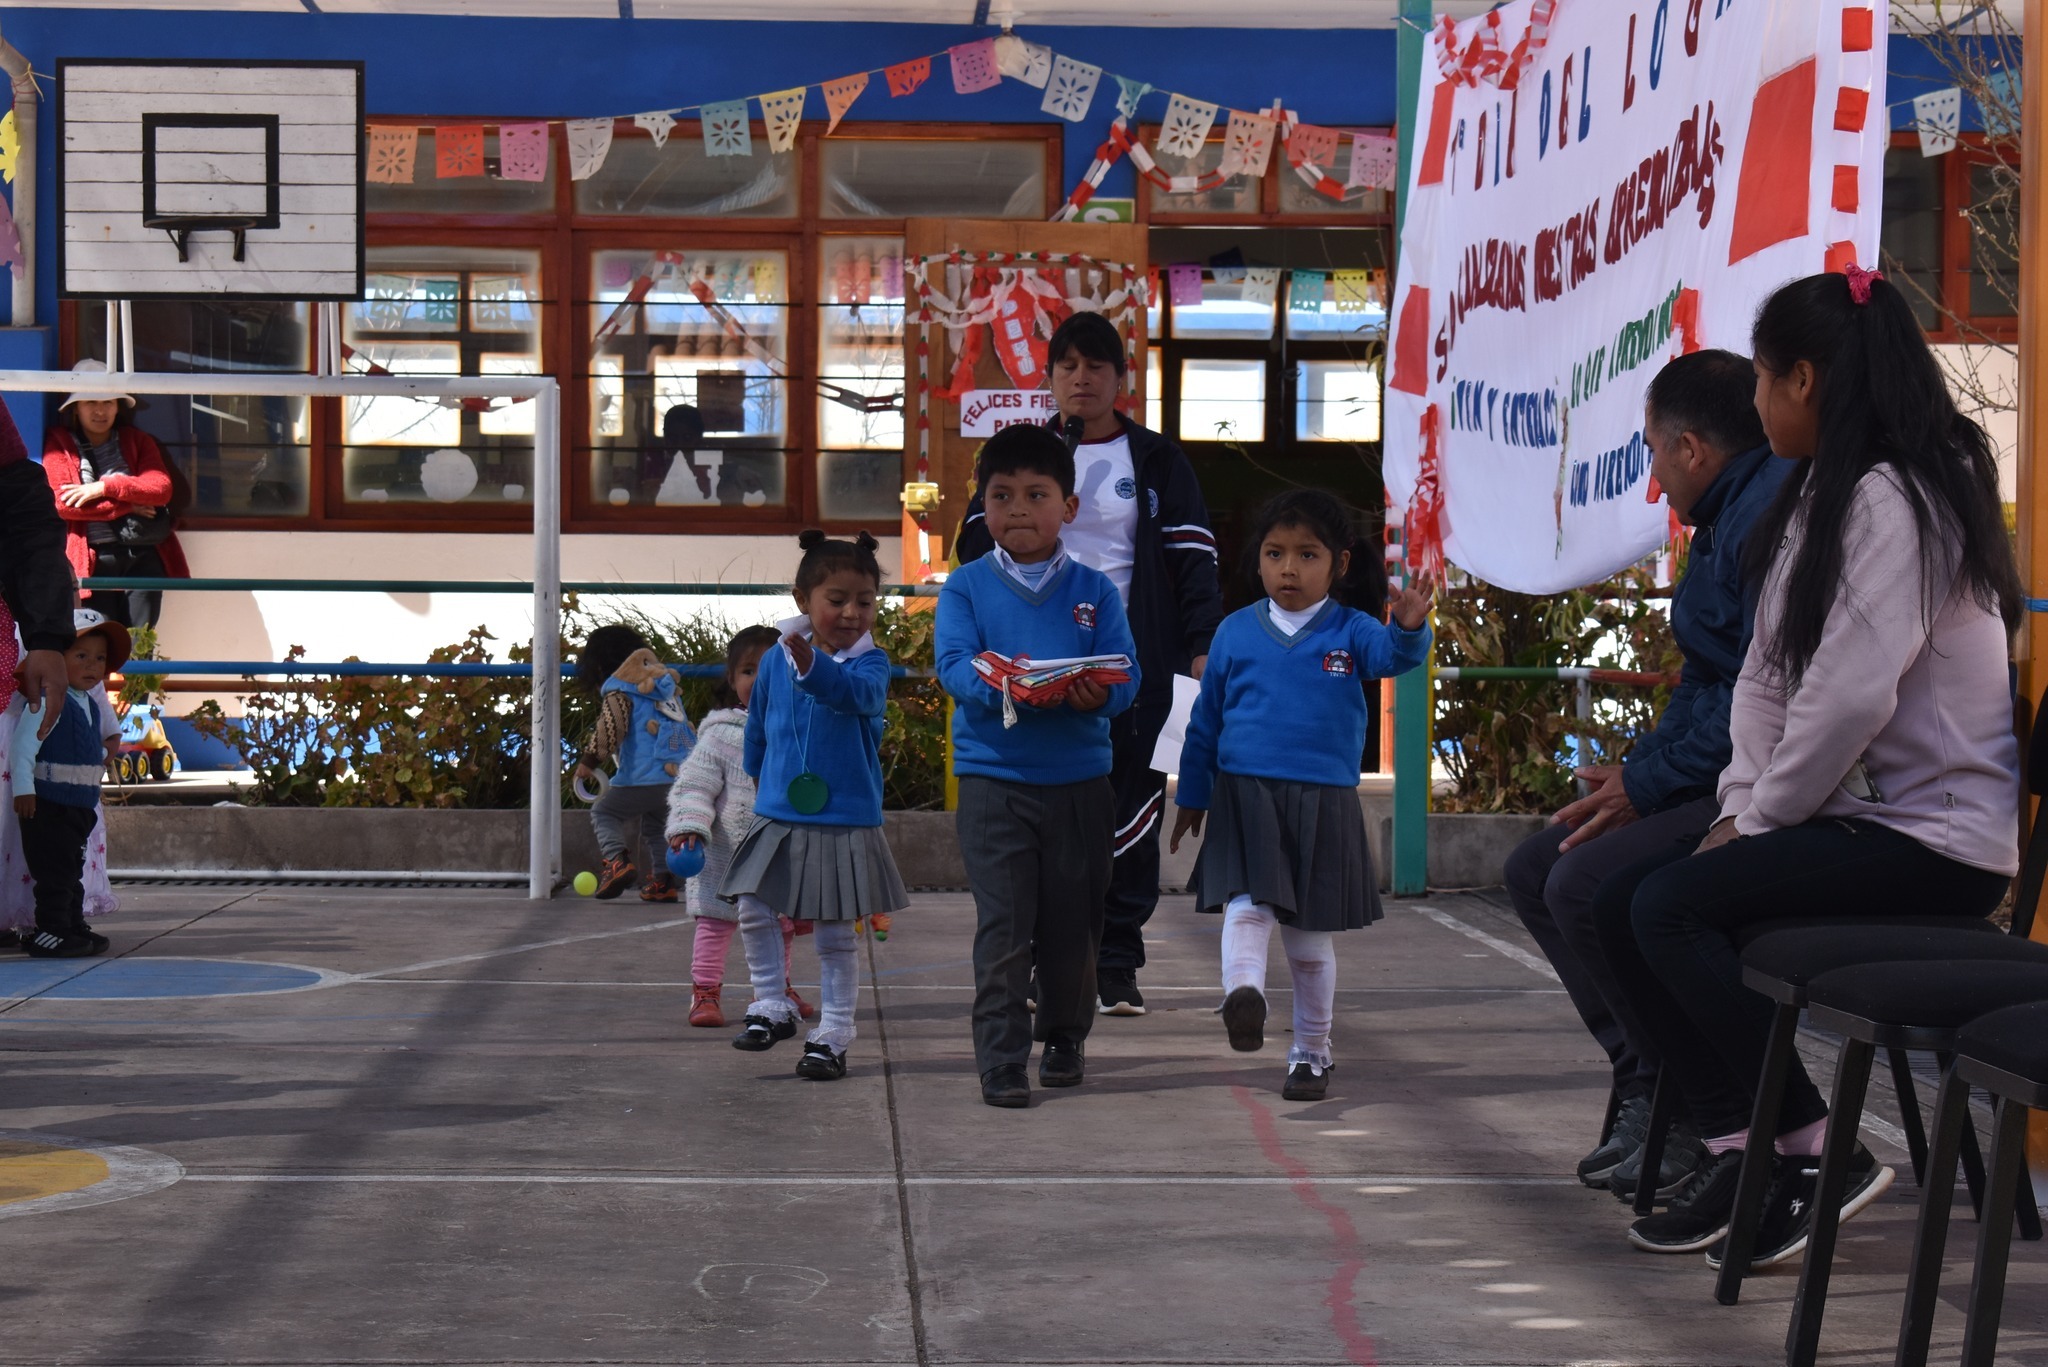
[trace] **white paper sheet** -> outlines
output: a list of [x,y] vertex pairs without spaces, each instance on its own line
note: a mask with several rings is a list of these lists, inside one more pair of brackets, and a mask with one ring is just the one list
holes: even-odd
[[1199,682],[1190,676],[1176,675],[1173,680],[1174,692],[1170,714],[1161,732],[1153,753],[1151,767],[1161,773],[1178,774],[1185,734],[1200,687]]

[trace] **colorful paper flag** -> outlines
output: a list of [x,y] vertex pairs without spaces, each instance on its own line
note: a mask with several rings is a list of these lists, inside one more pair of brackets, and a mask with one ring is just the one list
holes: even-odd
[[828,135],[835,130],[846,113],[865,90],[869,82],[868,72],[861,72],[853,75],[825,82],[822,88],[829,117]]
[[1225,175],[1247,174],[1255,178],[1263,177],[1268,169],[1276,128],[1275,121],[1271,118],[1232,109],[1226,126],[1225,145],[1220,168]]
[[13,279],[20,280],[25,277],[25,256],[21,237],[18,227],[12,218],[10,210],[4,198],[0,198],[0,263],[6,266]]
[[885,68],[884,72],[892,97],[907,96],[920,88],[930,76],[932,60],[928,56],[914,59]]
[[613,140],[613,119],[609,117],[569,121],[565,127],[572,165],[572,180],[586,180],[603,167]]
[[1281,273],[1280,268],[1268,267],[1252,267],[1247,270],[1241,297],[1244,302],[1250,304],[1272,305],[1276,301]]
[[14,111],[10,108],[0,119],[0,180],[10,184],[14,182],[20,155],[19,131]]
[[1338,269],[1332,277],[1335,309],[1341,313],[1359,313],[1367,311],[1377,303],[1377,291],[1370,271],[1362,269]]
[[1956,146],[1960,120],[1962,93],[1959,88],[1952,87],[1915,97],[1913,101],[1914,119],[1924,157],[1944,155]]
[[784,153],[792,147],[803,116],[808,87],[802,86],[759,96],[766,127],[768,147],[771,154]]
[[1002,79],[995,52],[995,40],[991,37],[949,48],[955,92],[962,95],[978,93],[998,86]]
[[702,105],[700,109],[703,142],[708,156],[751,156],[751,130],[746,99]]
[[1167,266],[1167,283],[1169,300],[1176,307],[1196,307],[1203,303],[1203,270],[1199,264],[1178,263]]
[[429,279],[421,282],[421,293],[423,297],[422,318],[425,323],[453,326],[459,322],[459,281],[452,279]]
[[634,124],[648,133],[657,148],[665,146],[666,140],[676,121],[673,116],[674,111],[655,111],[634,115]]
[[995,40],[995,54],[1000,74],[1038,88],[1045,88],[1054,63],[1054,55],[1048,47],[1006,33]]
[[1119,75],[1115,77],[1119,87],[1118,102],[1119,113],[1126,118],[1132,118],[1136,116],[1139,104],[1144,95],[1151,93],[1156,89],[1152,85]]
[[1296,124],[1288,135],[1288,157],[1294,164],[1313,166],[1326,172],[1334,165],[1339,147],[1339,136],[1336,130],[1324,127],[1302,124]]
[[544,121],[499,125],[499,156],[501,177],[507,180],[536,182],[546,180],[549,149],[548,126]]
[[372,125],[368,131],[368,165],[365,179],[372,183],[387,184],[410,184],[414,180],[418,131],[414,126]]
[[1087,116],[1103,73],[1101,68],[1060,55],[1054,61],[1041,107],[1043,111],[1073,122],[1079,122]]
[[1383,134],[1353,134],[1352,155],[1346,188],[1386,188],[1392,185],[1397,169],[1397,145],[1394,138]]
[[485,134],[482,125],[442,125],[436,131],[436,178],[458,178],[484,175]]
[[1243,255],[1240,249],[1234,247],[1211,258],[1209,264],[1212,277],[1218,285],[1240,284],[1246,277],[1247,269]]
[[2012,137],[2018,135],[2022,96],[2022,81],[2019,73],[2006,67],[1990,72],[1985,81],[1986,94],[1978,99],[1983,130],[1992,137]]
[[1291,272],[1289,307],[1290,311],[1321,312],[1328,275],[1321,271],[1296,269]]
[[1218,112],[1218,105],[1191,100],[1177,93],[1172,95],[1159,133],[1158,148],[1161,153],[1192,159],[1200,153],[1212,128]]

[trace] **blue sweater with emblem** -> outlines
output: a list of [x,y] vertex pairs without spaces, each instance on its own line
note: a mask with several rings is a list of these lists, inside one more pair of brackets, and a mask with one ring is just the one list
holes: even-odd
[[1424,661],[1432,638],[1428,625],[1409,631],[1330,601],[1293,637],[1273,622],[1266,599],[1227,616],[1216,634],[1185,737],[1176,802],[1182,808],[1208,809],[1218,768],[1238,776],[1355,788],[1367,729],[1368,706],[1361,680],[1395,676]]
[[[941,592],[935,631],[935,654],[940,681],[956,703],[952,724],[955,773],[1044,786],[1079,782],[1108,775],[1113,764],[1109,720],[1129,707],[1141,688],[1136,647],[1118,592],[1107,576],[1064,555],[1034,591],[1004,570],[993,551],[951,573]],[[1002,694],[983,680],[971,661],[984,650],[1039,660],[1120,653],[1132,659],[1131,682],[1111,687],[1106,705],[1093,712],[1017,705],[1015,727],[1003,727]]]
[[89,809],[98,805],[106,754],[100,731],[98,710],[90,693],[67,688],[56,724],[47,737],[36,737],[42,718],[41,708],[27,708],[19,714],[7,766],[16,794],[29,793],[31,780],[37,801]]
[[[882,773],[877,746],[883,734],[891,663],[878,647],[836,658],[814,647],[811,670],[799,680],[785,648],[778,644],[763,655],[748,707],[742,765],[758,785],[755,814],[788,824],[865,827],[882,826]],[[786,795],[790,782],[806,771],[825,780],[828,801],[822,810],[809,814],[797,812]]]

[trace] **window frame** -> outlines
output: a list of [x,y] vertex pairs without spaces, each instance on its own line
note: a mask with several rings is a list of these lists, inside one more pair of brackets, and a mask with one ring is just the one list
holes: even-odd
[[[1971,168],[1999,161],[1987,136],[1979,131],[1958,134],[1956,147],[1936,160],[1944,162],[1939,179],[1942,217],[1941,306],[1944,311],[1940,327],[1924,332],[1929,343],[1964,345],[2018,344],[2019,336],[2018,316],[1972,315],[1969,310],[1972,257],[1972,228],[1962,208],[1969,202]],[[1919,150],[1918,132],[1894,132],[1889,148]]]
[[[1275,145],[1267,171],[1261,179],[1258,212],[1225,216],[1209,211],[1154,211],[1149,184],[1139,175],[1134,193],[1136,221],[1153,227],[1259,227],[1394,228],[1396,188],[1385,188],[1386,208],[1381,212],[1321,213],[1285,212],[1280,209],[1280,177],[1298,174],[1287,161],[1284,145]],[[1138,135],[1148,148],[1156,147],[1161,124],[1141,124]],[[1213,145],[1226,141],[1226,123],[1221,117],[1204,142]],[[1346,125],[1337,130],[1343,133],[1361,132],[1393,135],[1394,129]]]

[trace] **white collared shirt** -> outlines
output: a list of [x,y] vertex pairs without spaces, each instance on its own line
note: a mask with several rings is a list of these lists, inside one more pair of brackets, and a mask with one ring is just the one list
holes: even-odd
[[1027,565],[1020,565],[997,542],[991,552],[999,568],[1028,590],[1035,593],[1055,574],[1068,557],[1063,541],[1056,543],[1054,554],[1046,560]]
[[1322,610],[1327,597],[1300,611],[1290,611],[1282,608],[1274,601],[1268,598],[1267,605],[1271,618],[1276,626],[1285,634],[1291,637],[1298,634]]
[[[776,624],[780,647],[791,664],[794,675],[799,679],[807,677],[808,670],[798,668],[795,659],[786,642],[787,637],[794,634],[810,640],[815,636],[809,617],[802,614],[779,620]],[[841,651],[821,651],[836,661],[844,663],[878,648],[873,641],[871,633],[864,633],[856,642]]]

